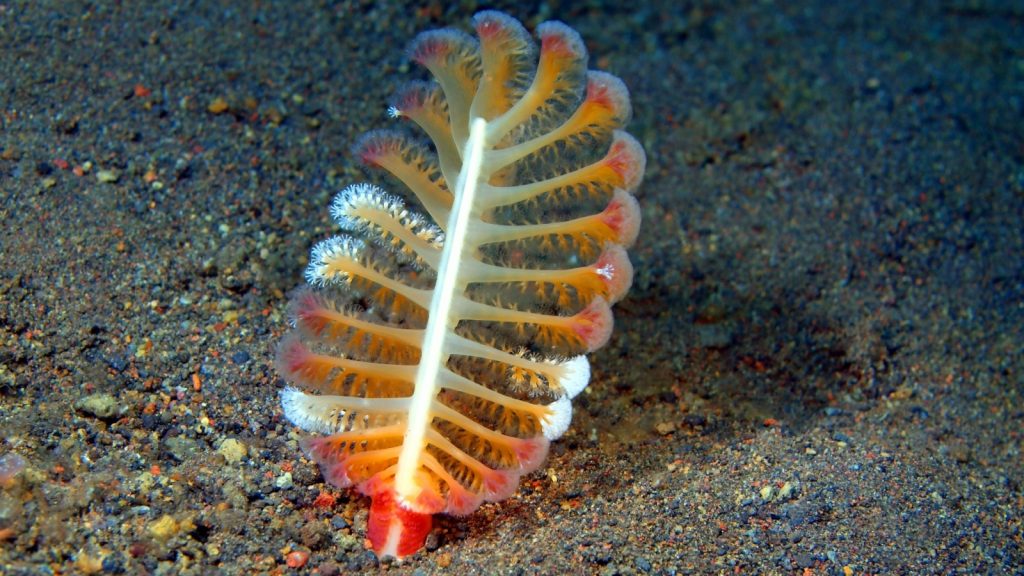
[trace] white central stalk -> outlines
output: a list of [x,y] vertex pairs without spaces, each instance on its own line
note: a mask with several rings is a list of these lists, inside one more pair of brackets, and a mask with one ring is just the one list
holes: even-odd
[[438,375],[446,365],[449,354],[445,345],[447,332],[454,329],[457,319],[451,317],[452,302],[457,290],[461,288],[458,280],[459,270],[481,171],[487,123],[483,118],[476,118],[471,121],[470,133],[463,152],[463,163],[455,186],[452,210],[448,220],[444,243],[423,337],[421,354],[408,414],[408,421],[395,479],[395,488],[399,502],[409,505],[415,502],[422,489],[417,480],[417,474],[426,445],[425,435],[432,419],[431,406],[438,393]]

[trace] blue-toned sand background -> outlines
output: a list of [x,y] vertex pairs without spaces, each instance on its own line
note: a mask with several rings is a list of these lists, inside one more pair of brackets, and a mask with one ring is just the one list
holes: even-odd
[[[640,197],[646,222],[631,255],[637,272],[631,295],[616,307],[617,330],[609,346],[594,355],[592,386],[577,401],[573,427],[514,498],[465,518],[442,520],[423,553],[385,573],[405,574],[1023,574],[1024,266],[1024,4],[1008,2],[722,2],[374,5],[370,2],[156,2],[0,2],[0,574],[130,574],[379,573],[363,542],[367,501],[329,488],[296,448],[296,431],[281,419],[271,351],[285,329],[286,293],[299,283],[310,245],[332,233],[327,204],[342,186],[368,177],[347,151],[360,132],[388,125],[386,98],[401,82],[424,75],[404,58],[403,47],[420,30],[467,23],[477,8],[501,7],[532,28],[545,19],[562,19],[583,34],[595,66],[624,78],[636,109],[629,129],[645,145],[650,163]],[[285,565],[294,551],[310,554],[300,570]]]

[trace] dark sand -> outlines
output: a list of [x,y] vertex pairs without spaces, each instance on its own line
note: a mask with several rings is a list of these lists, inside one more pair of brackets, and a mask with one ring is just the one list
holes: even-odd
[[284,574],[290,551],[310,552],[303,573],[488,574],[1024,574],[1022,481],[1024,265],[1024,5],[991,1],[895,2],[745,2],[609,9],[558,2],[510,11],[531,26],[556,16],[580,30],[596,65],[622,77],[632,90],[636,114],[630,129],[646,146],[650,166],[640,195],[646,223],[632,257],[638,273],[630,296],[617,306],[617,330],[610,345],[595,355],[591,388],[577,400],[574,426],[512,499],[463,518],[441,520],[424,553],[383,569],[363,546],[367,500],[329,488],[296,447],[296,431],[281,418],[271,352],[285,327],[286,292],[298,285],[310,245],[332,233],[327,203],[344,184],[367,178],[347,151],[358,133],[386,125],[385,100],[398,84],[422,73],[406,63],[402,48],[421,29],[466,24],[477,7],[374,7],[368,2],[2,2],[0,15],[0,456],[0,574]]

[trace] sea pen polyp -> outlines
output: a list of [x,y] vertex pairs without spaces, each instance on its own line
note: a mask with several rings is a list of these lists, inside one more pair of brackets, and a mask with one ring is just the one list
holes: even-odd
[[409,54],[435,76],[433,83],[413,82],[400,90],[388,111],[391,118],[413,120],[431,139],[427,146],[399,131],[370,131],[354,150],[366,165],[385,169],[408,190],[403,199],[369,183],[346,187],[332,203],[331,214],[344,233],[315,245],[306,275],[310,287],[296,293],[288,310],[296,329],[279,345],[278,368],[290,385],[280,394],[285,415],[293,424],[314,435],[303,439],[302,448],[318,463],[327,481],[342,488],[352,486],[372,498],[367,534],[378,556],[404,557],[421,548],[435,513],[468,514],[485,501],[499,501],[514,493],[520,476],[536,469],[547,455],[548,442],[564,434],[571,421],[571,399],[586,386],[591,372],[585,354],[606,344],[612,329],[611,304],[625,296],[633,270],[625,250],[637,237],[640,215],[633,193],[642,178],[645,157],[637,141],[621,129],[630,116],[628,93],[619,79],[589,69],[581,37],[562,23],[546,22],[537,27],[540,50],[516,19],[488,10],[473,19],[479,41],[454,29],[426,32],[414,39]]

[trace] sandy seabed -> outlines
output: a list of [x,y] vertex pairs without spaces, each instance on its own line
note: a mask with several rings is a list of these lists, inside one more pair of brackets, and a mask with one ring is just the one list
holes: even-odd
[[380,565],[364,545],[367,500],[329,487],[297,447],[297,433],[281,416],[272,350],[286,328],[286,293],[300,283],[309,247],[333,232],[326,206],[341,186],[370,177],[347,151],[360,132],[387,125],[386,98],[401,82],[422,76],[401,49],[419,30],[468,24],[476,3],[376,6],[368,2],[156,2],[7,2],[0,9],[0,574],[742,574],[1022,574],[1024,306],[1024,29],[1024,7],[1011,2],[830,2],[497,3],[532,28],[547,18],[563,19],[585,37],[593,66],[617,74],[630,86],[635,112],[630,128],[647,150],[649,164],[640,196],[645,224],[631,256],[637,272],[631,294],[617,305],[613,341],[592,357],[593,381],[576,401],[574,425],[514,497],[467,517],[441,519],[423,551],[399,565]]

